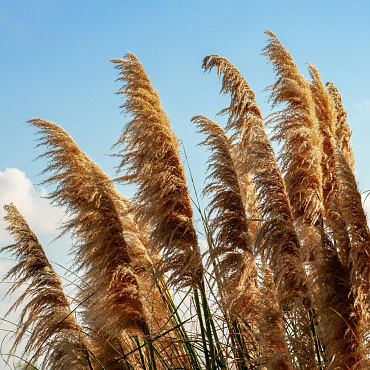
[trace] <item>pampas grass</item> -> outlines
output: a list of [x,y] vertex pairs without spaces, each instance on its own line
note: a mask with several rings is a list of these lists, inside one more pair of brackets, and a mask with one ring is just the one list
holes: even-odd
[[14,205],[5,206],[6,213],[5,220],[8,224],[7,229],[14,239],[14,244],[4,248],[0,251],[9,250],[18,262],[5,276],[4,279],[14,278],[15,282],[7,293],[11,294],[28,282],[27,288],[16,300],[9,310],[8,314],[24,304],[15,333],[15,339],[9,356],[14,354],[22,339],[28,336],[22,356],[32,355],[30,361],[36,361],[40,356],[44,356],[43,368],[58,368],[91,369],[90,356],[88,349],[89,341],[81,326],[77,322],[70,306],[69,300],[63,290],[62,283],[59,277],[49,262],[41,245],[21,214]]
[[120,177],[120,181],[138,184],[136,199],[138,206],[139,217],[149,224],[152,229],[152,248],[163,254],[159,269],[160,273],[169,273],[169,283],[182,287],[191,286],[200,286],[203,275],[203,270],[197,238],[193,222],[193,213],[185,178],[184,169],[181,163],[178,148],[178,141],[171,128],[168,117],[161,106],[158,94],[151,85],[143,67],[134,54],[128,53],[125,59],[113,60],[119,70],[119,80],[124,82],[124,87],[118,92],[127,98],[122,107],[127,113],[132,114],[133,118],[126,126],[121,137],[115,145],[122,148],[119,155],[122,159],[119,168],[120,172],[124,171],[125,175]]
[[[9,355],[24,360],[24,369],[37,368],[36,360],[49,369],[208,369],[267,370],[320,369],[369,369],[369,359],[370,233],[354,173],[354,155],[350,143],[351,132],[340,95],[332,82],[324,84],[316,67],[309,65],[310,81],[300,72],[291,55],[273,32],[267,30],[268,42],[263,52],[276,73],[276,82],[267,88],[274,111],[265,122],[252,88],[238,69],[224,57],[214,54],[204,57],[204,71],[216,70],[221,82],[221,92],[230,96],[230,104],[219,112],[228,116],[225,128],[201,114],[192,119],[203,138],[198,141],[210,151],[206,183],[202,194],[209,204],[204,210],[198,201],[192,202],[177,139],[159,97],[138,58],[132,52],[112,61],[119,72],[118,80],[123,86],[118,93],[124,101],[121,107],[130,118],[114,148],[118,164],[117,178],[113,180],[81,150],[69,134],[57,124],[36,117],[27,123],[37,128],[39,145],[46,151],[39,157],[46,162],[44,184],[53,187],[49,197],[53,204],[65,209],[68,215],[61,231],[72,235],[73,273],[80,277],[79,292],[72,292],[73,308],[58,276],[36,237],[13,204],[5,206],[8,229],[15,243],[2,249],[11,252],[16,262],[5,278],[12,279],[9,296],[25,285],[24,291],[15,301],[9,312],[20,309],[20,318],[14,329],[14,342]],[[114,181],[135,186],[135,196],[130,200],[116,189]],[[207,240],[206,250],[200,250],[198,237],[202,234]],[[270,138],[280,144],[277,156]],[[272,135],[267,134],[265,123],[273,127]],[[203,228],[195,227],[198,214]]]

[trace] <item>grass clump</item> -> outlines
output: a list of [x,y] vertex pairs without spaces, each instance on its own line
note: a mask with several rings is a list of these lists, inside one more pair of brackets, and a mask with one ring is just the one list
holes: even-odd
[[[131,116],[115,146],[119,160],[117,182],[136,186],[134,198],[129,200],[118,192],[112,179],[78,147],[71,137],[57,124],[37,118],[27,122],[38,129],[39,143],[46,151],[40,156],[47,161],[44,184],[55,185],[49,197],[54,204],[67,209],[68,217],[61,232],[73,235],[74,271],[81,278],[72,309],[70,300],[38,240],[14,205],[5,205],[8,230],[16,242],[2,250],[11,251],[18,263],[5,276],[14,280],[8,295],[27,283],[26,289],[9,310],[22,309],[15,331],[15,340],[9,356],[19,356],[16,349],[24,342],[24,367],[47,369],[239,369],[368,369],[370,234],[353,171],[354,157],[350,142],[350,132],[340,95],[332,82],[324,85],[316,67],[309,65],[310,82],[300,73],[291,55],[271,31],[266,31],[269,38],[263,53],[274,67],[276,82],[267,88],[273,107],[277,108],[266,123],[273,128],[272,140],[280,143],[279,153],[275,153],[253,90],[238,69],[220,55],[208,55],[202,63],[206,72],[215,68],[222,83],[221,92],[230,95],[230,105],[219,112],[228,116],[226,128],[200,114],[191,119],[205,139],[201,142],[210,152],[207,182],[203,193],[210,201],[205,213],[197,201],[192,203],[176,137],[156,91],[136,56],[129,52],[123,59],[113,60],[123,86],[118,93],[124,97],[123,110]],[[208,247],[204,254],[199,245],[193,206],[201,218]]]

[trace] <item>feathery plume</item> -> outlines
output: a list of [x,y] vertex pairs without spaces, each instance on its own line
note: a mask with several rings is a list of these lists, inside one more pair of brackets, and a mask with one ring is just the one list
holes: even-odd
[[24,349],[24,356],[33,352],[32,360],[36,360],[41,356],[45,356],[42,368],[85,369],[92,369],[88,350],[89,342],[81,327],[76,321],[70,307],[69,301],[63,290],[61,280],[49,262],[37,238],[15,206],[11,204],[4,207],[7,215],[3,218],[8,224],[7,228],[16,243],[0,249],[11,251],[18,263],[5,275],[4,279],[13,278],[14,282],[7,294],[12,294],[26,283],[27,287],[9,310],[8,314],[29,300],[22,310],[15,335],[15,340],[10,353],[14,354],[21,341],[25,336],[29,337]]
[[232,138],[236,138],[240,136],[244,130],[248,130],[253,124],[245,124],[241,125],[240,119],[252,121],[262,119],[260,110],[255,99],[255,95],[253,91],[238,69],[234,66],[225,58],[218,55],[209,55],[204,58],[202,67],[206,71],[211,71],[215,66],[217,69],[217,76],[220,78],[222,74],[222,84],[221,93],[230,94],[231,98],[230,106],[220,111],[219,114],[228,114],[229,118],[226,129],[236,131],[232,137]]
[[361,349],[362,335],[361,323],[358,315],[355,314],[353,294],[351,294],[351,290],[350,275],[347,267],[343,266],[334,247],[325,232],[322,230],[321,238],[323,245],[319,254],[317,261],[315,261],[316,266],[318,289],[315,302],[317,302],[321,319],[320,325],[321,333],[328,357],[332,362],[331,366],[334,368],[352,368],[364,359]]
[[299,318],[304,339],[294,344],[295,348],[299,350],[308,367],[314,366],[314,361],[312,337],[305,315],[306,311],[311,305],[311,299],[308,288],[307,278],[300,255],[300,248],[299,241],[294,228],[292,212],[283,177],[276,160],[274,152],[264,128],[262,115],[252,90],[238,69],[225,58],[215,55],[211,55],[204,58],[203,67],[206,71],[217,66],[219,78],[223,73],[221,92],[230,93],[231,97],[230,105],[219,113],[229,113],[228,128],[234,131],[233,139],[238,139],[238,166],[242,167],[243,171],[251,174],[258,194],[259,211],[264,222],[257,233],[256,240],[256,245],[260,247],[266,256],[273,270],[280,304],[293,303],[294,309],[303,315]]
[[[314,225],[320,240],[321,253],[325,256],[329,253],[327,243],[323,234],[324,210],[325,209],[327,220],[331,227],[344,226],[342,221],[333,219],[340,214],[339,201],[333,197],[338,186],[335,181],[336,167],[336,162],[333,154],[335,149],[334,131],[335,113],[334,106],[322,84],[318,72],[314,67],[310,67],[310,71],[313,81],[310,94],[308,83],[299,72],[289,53],[283,47],[273,33],[267,32],[270,37],[270,42],[264,52],[273,64],[279,78],[272,88],[271,98],[274,104],[281,103],[286,103],[286,108],[274,115],[272,121],[276,123],[275,132],[275,138],[284,142],[281,156],[283,164],[287,170],[285,178],[291,202],[296,218],[305,225]],[[339,347],[342,340],[335,329],[331,325],[325,334],[338,342]],[[294,193],[299,194],[303,201],[312,205],[308,208],[294,206]],[[343,243],[342,249],[348,249],[348,240],[345,234],[336,233],[335,237]],[[327,283],[331,282],[333,285],[327,288],[334,291],[339,287],[335,285],[335,280],[326,279]],[[292,192],[292,183],[301,187],[302,192]],[[341,271],[349,277],[349,271],[343,265]],[[335,252],[332,248],[330,262],[334,262]],[[316,112],[313,102],[316,98]],[[319,278],[325,280],[325,275]],[[349,297],[347,303],[351,306]],[[302,129],[308,131],[306,135]],[[357,319],[351,323],[355,325]],[[336,343],[330,345],[335,348]],[[317,113],[318,119],[314,118]],[[344,216],[345,211],[341,209]],[[353,311],[357,311],[356,306]],[[344,310],[343,315],[347,315]]]
[[[258,233],[258,240],[264,243],[263,247],[271,264],[279,290],[280,300],[284,301],[283,296],[287,299],[294,297],[298,292],[298,296],[306,295],[308,291],[307,285],[304,281],[305,274],[299,255],[299,242],[294,230],[292,213],[283,178],[276,160],[274,152],[264,128],[262,115],[252,90],[238,69],[225,58],[215,55],[211,55],[204,58],[203,67],[207,71],[217,66],[219,78],[223,73],[221,92],[231,92],[231,105],[220,112],[229,112],[228,127],[235,132],[234,136],[239,137],[238,146],[239,155],[238,162],[245,172],[251,173],[258,193],[258,200],[261,217],[267,220]],[[280,262],[282,257],[286,263]],[[284,284],[283,290],[280,285]],[[288,259],[291,263],[287,264]]]
[[262,361],[268,369],[292,370],[292,362],[285,340],[285,333],[283,325],[282,314],[277,297],[277,293],[273,279],[272,273],[267,264],[263,260],[263,279],[259,294],[259,310],[258,327],[261,334],[261,348],[263,356]]
[[169,120],[161,105],[157,91],[153,88],[143,67],[135,55],[128,53],[124,59],[118,59],[112,60],[120,71],[118,80],[123,81],[125,85],[118,93],[126,96],[126,100],[122,107],[127,113],[132,114],[133,118],[125,127],[122,135],[115,145],[123,147],[118,155],[122,158],[118,171],[125,171],[126,175],[122,176],[119,180],[137,184],[138,188],[136,196],[140,217],[146,221],[152,229],[152,244],[155,251],[162,252],[163,258],[158,269],[159,273],[169,273],[169,284],[180,287],[193,286],[200,286],[203,276],[203,267],[195,229],[193,223],[193,215],[183,167],[181,163],[178,148],[178,142],[170,126]]
[[323,84],[318,69],[314,66],[309,64],[309,71],[312,81],[311,86],[311,92],[315,105],[315,110],[318,123],[318,127],[322,137],[322,158],[321,165],[323,177],[323,200],[324,206],[328,203],[327,199],[330,193],[336,188],[334,183],[335,179],[335,158],[334,154],[336,145],[335,136],[336,115],[335,104],[329,93]]
[[207,178],[209,181],[202,194],[211,196],[209,209],[210,227],[211,234],[215,235],[215,245],[210,251],[210,262],[218,261],[217,268],[225,283],[223,287],[226,291],[225,299],[232,313],[237,316],[248,318],[248,310],[253,309],[257,287],[256,283],[257,273],[252,251],[252,241],[249,232],[249,221],[246,216],[244,203],[242,199],[238,173],[233,159],[234,149],[228,137],[222,128],[215,122],[203,116],[198,115],[191,119],[197,124],[198,132],[207,135],[206,139],[199,144],[209,146],[212,153],[208,163],[208,174]]
[[[216,67],[218,77],[222,77],[222,84],[221,93],[227,94],[230,93],[231,97],[231,101],[230,106],[220,111],[217,115],[228,114],[229,118],[226,126],[226,130],[231,131],[231,140],[236,140],[241,136],[243,130],[247,130],[254,124],[252,123],[260,113],[258,105],[256,103],[254,93],[237,68],[230,63],[227,59],[218,55],[209,55],[204,58],[202,66],[207,73]],[[237,149],[235,155],[235,165],[238,172],[239,184],[246,211],[250,218],[261,218],[258,208],[258,202],[256,198],[256,190],[250,172],[240,165],[238,158]],[[249,230],[253,237],[256,235],[257,223],[249,223]],[[242,124],[239,120],[241,116],[251,122],[250,125],[246,124]],[[248,115],[246,118],[243,114],[248,110]]]
[[43,183],[48,184],[57,184],[56,188],[49,196],[53,203],[66,207],[71,217],[64,225],[64,232],[71,231],[75,239],[75,259],[78,270],[84,272],[84,279],[90,288],[92,310],[88,310],[88,314],[93,316],[92,320],[99,325],[100,330],[107,331],[112,330],[114,335],[119,335],[124,330],[148,334],[148,328],[143,305],[136,275],[131,266],[131,259],[127,243],[124,237],[124,230],[116,204],[121,198],[115,200],[110,182],[95,163],[83,152],[79,148],[70,136],[57,124],[40,119],[33,119],[28,122],[39,129],[40,141],[39,145],[47,146],[48,151],[39,157],[48,157],[48,165],[42,173],[54,173]]
[[[235,355],[238,368],[245,366],[245,362],[249,362],[257,359],[256,346],[256,339],[253,333],[257,314],[256,309],[258,296],[257,279],[257,267],[253,254],[253,243],[250,228],[251,221],[247,218],[245,203],[242,197],[242,185],[239,180],[245,178],[239,174],[235,164],[235,148],[223,129],[215,122],[203,116],[199,115],[192,118],[192,122],[196,123],[199,132],[207,136],[200,144],[208,147],[212,152],[208,161],[207,176],[208,183],[203,191],[203,195],[209,195],[211,199],[208,207],[209,231],[213,241],[209,251],[209,264],[213,264],[222,304],[223,304],[225,312],[235,328],[243,334],[243,350],[239,349]],[[231,340],[239,340],[235,338]]]
[[338,149],[337,154],[337,158],[340,187],[340,193],[341,205],[351,241],[351,248],[349,252],[349,262],[351,273],[351,286],[352,292],[355,298],[355,306],[361,313],[361,319],[368,325],[369,319],[370,283],[370,234],[366,214],[363,208],[362,203],[361,195],[358,190],[356,180],[353,172],[343,154]]
[[286,104],[285,108],[272,114],[269,123],[275,123],[273,139],[284,143],[279,156],[284,173],[284,177],[294,217],[306,224],[313,225],[322,222],[323,215],[322,194],[322,173],[321,169],[322,141],[316,117],[314,104],[308,82],[299,71],[289,52],[284,47],[273,32],[265,31],[269,37],[268,44],[264,49],[262,54],[266,56],[273,65],[278,79],[276,83],[268,88],[271,92],[270,98],[274,106],[280,103]]
[[[323,202],[325,209],[325,224],[330,228],[336,248],[335,249],[324,230],[320,229],[320,237],[322,246],[320,256],[316,266],[319,286],[318,297],[319,306],[324,322],[322,333],[329,356],[334,359],[335,366],[346,366],[351,367],[361,360],[359,352],[361,337],[361,322],[354,306],[353,297],[350,288],[350,265],[348,259],[351,246],[346,224],[341,207],[340,186],[338,179],[338,172],[335,153],[337,144],[335,139],[336,123],[337,119],[334,101],[323,83],[316,67],[309,65],[309,70],[312,80],[311,87],[321,134],[323,138],[322,166],[323,178]],[[337,250],[339,250],[342,262],[339,258]]]
[[325,209],[325,223],[331,230],[336,246],[339,251],[341,257],[342,263],[348,267],[348,256],[350,248],[350,241],[345,221],[342,212],[341,205],[341,201],[339,197],[339,186],[335,151],[337,146],[336,135],[337,112],[334,101],[328,90],[323,84],[319,73],[316,67],[309,65],[309,71],[312,79],[311,88],[312,95],[315,103],[316,115],[318,119],[320,132],[323,138],[323,143],[322,160],[321,164],[323,176],[323,202]]
[[[338,201],[346,231],[348,231],[350,242],[348,247],[342,253],[342,259],[350,271],[351,291],[354,300],[355,312],[351,317],[358,322],[356,332],[358,335],[358,345],[362,347],[363,352],[367,351],[365,343],[363,342],[369,322],[369,312],[368,308],[370,287],[369,282],[370,275],[368,267],[370,262],[370,235],[366,215],[363,208],[360,192],[358,190],[356,180],[354,174],[354,155],[353,150],[350,144],[351,131],[347,122],[347,114],[343,106],[340,94],[332,82],[328,82],[326,86],[335,104],[335,108],[337,115],[335,135],[336,141],[336,151],[335,156],[337,168],[338,194]],[[356,365],[361,367],[361,361]]]
[[353,150],[350,144],[350,140],[352,133],[347,121],[347,113],[343,105],[341,96],[338,91],[333,82],[329,81],[326,85],[328,91],[335,103],[335,108],[337,116],[336,128],[335,133],[337,146],[338,146],[352,171],[354,170],[354,162],[355,162]]

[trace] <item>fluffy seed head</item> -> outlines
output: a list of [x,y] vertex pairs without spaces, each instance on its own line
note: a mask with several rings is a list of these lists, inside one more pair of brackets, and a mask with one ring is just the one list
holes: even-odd
[[155,251],[162,252],[163,257],[158,268],[158,273],[169,273],[169,283],[178,287],[193,286],[199,286],[203,276],[203,267],[195,229],[193,223],[193,214],[183,167],[180,160],[178,141],[170,126],[169,120],[161,105],[157,91],[153,88],[143,67],[134,54],[128,53],[124,59],[113,60],[119,70],[119,80],[124,82],[124,86],[118,93],[124,95],[126,99],[122,107],[124,111],[132,115],[132,120],[126,124],[122,135],[116,144],[121,148],[119,155],[122,159],[119,169],[125,173],[119,180],[137,184],[136,202],[138,206],[139,216],[149,224],[152,230],[152,245]]

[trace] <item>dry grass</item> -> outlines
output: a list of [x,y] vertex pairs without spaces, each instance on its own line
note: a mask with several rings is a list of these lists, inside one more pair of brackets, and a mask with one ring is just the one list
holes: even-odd
[[[28,122],[38,128],[39,144],[46,149],[41,157],[47,160],[44,183],[55,187],[49,196],[54,204],[67,209],[68,217],[61,232],[73,234],[74,272],[81,276],[80,291],[72,298],[79,303],[73,311],[59,278],[27,223],[13,205],[6,205],[8,230],[16,242],[2,250],[11,251],[18,263],[5,276],[14,280],[9,295],[27,283],[26,289],[9,310],[21,309],[20,319],[14,331],[14,343],[10,356],[16,356],[18,347],[24,345],[25,368],[31,369],[39,358],[44,369],[235,369],[239,370],[260,369],[369,369],[370,232],[354,174],[354,155],[350,143],[351,132],[340,95],[332,82],[324,84],[316,67],[309,65],[310,82],[301,74],[291,55],[272,31],[267,31],[268,43],[263,52],[276,73],[276,82],[267,88],[275,111],[266,122],[274,129],[271,139],[281,144],[276,156],[254,93],[239,70],[224,57],[209,54],[202,63],[206,72],[215,68],[222,83],[221,92],[230,96],[230,105],[219,112],[229,117],[225,128],[201,115],[192,117],[200,135],[206,136],[201,142],[210,152],[207,181],[203,194],[210,204],[205,211],[191,201],[179,150],[179,144],[155,90],[137,57],[131,53],[114,60],[123,87],[118,92],[124,99],[123,110],[131,116],[115,146],[119,162],[117,182],[135,184],[136,192],[132,200],[121,195],[101,168],[86,155],[59,125],[42,119],[33,119]],[[202,221],[208,248],[202,256],[194,221],[194,206]]]

